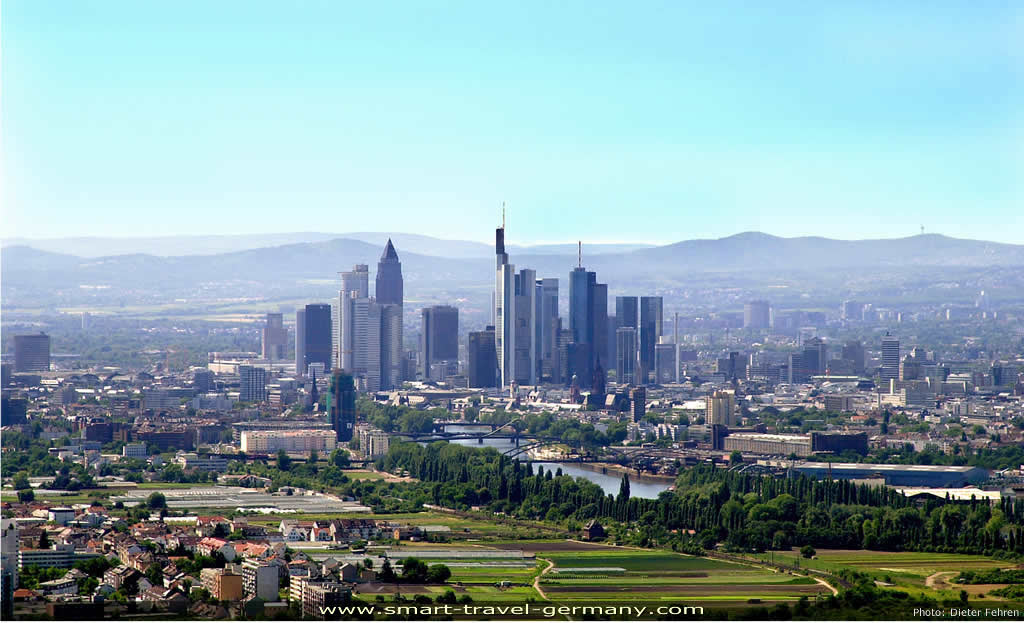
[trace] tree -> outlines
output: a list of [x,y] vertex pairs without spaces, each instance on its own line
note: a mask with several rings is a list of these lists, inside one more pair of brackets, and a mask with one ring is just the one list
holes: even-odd
[[21,503],[28,503],[34,501],[35,499],[33,490],[29,488],[17,491],[18,501]]
[[742,453],[738,450],[734,450],[730,455],[730,460],[729,458],[730,465],[735,465],[739,464],[743,462],[743,457]]
[[290,471],[291,465],[291,459],[284,450],[285,449],[280,449],[277,454],[277,466],[279,470],[286,472]]
[[152,493],[147,499],[147,504],[150,509],[163,509],[167,507],[166,496],[158,491]]
[[50,542],[47,531],[44,529],[41,534],[38,544],[38,549],[50,549]]
[[159,565],[154,563],[146,570],[146,578],[155,586],[163,586],[163,573],[162,569]]
[[12,486],[15,490],[19,490],[30,489],[31,485],[28,479],[28,472],[22,471],[16,474],[13,479]]
[[802,557],[808,559],[813,558],[816,554],[816,550],[809,544],[802,547],[801,546],[800,553]]
[[379,573],[378,578],[381,582],[390,583],[395,582],[397,579],[389,560],[385,560]]
[[429,567],[425,579],[426,583],[436,584],[445,583],[451,576],[451,571],[445,564],[436,564]]
[[620,485],[619,495],[618,500],[628,500],[630,497],[630,483],[629,479],[628,474],[623,474],[623,476]]

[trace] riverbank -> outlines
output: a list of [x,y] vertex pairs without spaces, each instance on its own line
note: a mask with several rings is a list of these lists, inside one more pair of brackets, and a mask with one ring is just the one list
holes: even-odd
[[641,481],[645,481],[661,483],[674,484],[677,476],[659,474],[641,473],[637,470],[632,468],[610,463],[596,462],[598,463],[579,463],[580,467],[603,473],[626,474]]

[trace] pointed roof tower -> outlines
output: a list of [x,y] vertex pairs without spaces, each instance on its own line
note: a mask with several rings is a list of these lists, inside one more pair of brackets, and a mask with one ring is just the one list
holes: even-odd
[[398,256],[393,244],[390,238],[389,238],[386,245],[381,257],[381,261],[390,260],[399,260]]

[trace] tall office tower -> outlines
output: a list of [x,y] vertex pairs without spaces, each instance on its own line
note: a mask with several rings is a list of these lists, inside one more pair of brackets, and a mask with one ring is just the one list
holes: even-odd
[[850,362],[851,367],[854,374],[863,374],[865,366],[865,355],[863,346],[860,341],[855,340],[851,340],[844,343],[842,350],[841,358]]
[[624,326],[616,329],[616,348],[617,358],[616,362],[617,382],[621,385],[629,385],[634,384],[636,380],[637,346],[637,332],[635,327]]
[[403,306],[394,304],[378,304],[380,308],[381,322],[380,335],[381,389],[387,390],[399,387],[404,379],[403,372],[403,341],[402,319]]
[[37,334],[19,335],[14,335],[14,372],[27,372],[50,371],[51,346],[50,337],[46,334],[41,332]]
[[639,365],[637,373],[639,383],[647,383],[650,377],[654,376],[655,366],[655,347],[663,333],[663,297],[647,296],[641,296],[640,301],[639,328]]
[[659,384],[666,383],[670,383],[675,381],[675,373],[673,370],[676,361],[675,344],[664,342],[655,345],[655,382]]
[[617,296],[615,300],[616,318],[617,328],[622,327],[627,327],[638,328],[639,324],[639,302],[637,297],[633,296]]
[[346,370],[362,380],[365,391],[374,392],[381,390],[381,345],[382,311],[381,306],[372,298],[352,298],[349,306],[353,339],[352,367]]
[[1,576],[0,580],[2,593],[3,609],[0,613],[0,618],[7,620],[13,620],[13,591],[18,587],[19,551],[19,532],[18,525],[14,518],[3,518],[0,522],[0,572]]
[[789,383],[804,383],[809,381],[809,375],[804,365],[802,353],[789,353],[787,361],[787,374],[786,381]]
[[354,364],[353,360],[355,345],[355,336],[353,332],[352,307],[352,299],[369,299],[369,279],[368,264],[356,264],[352,271],[341,272],[341,288],[338,299],[338,312],[335,318],[335,331],[337,338],[336,366],[346,370],[351,370]]
[[636,423],[640,422],[644,418],[646,411],[646,389],[643,385],[638,387],[634,387],[630,392],[630,396],[632,404],[632,412],[633,422]]
[[494,327],[490,325],[483,331],[469,333],[467,345],[469,386],[474,388],[495,387],[497,379],[497,360],[495,349]]
[[283,314],[279,313],[268,313],[266,316],[266,325],[262,330],[262,359],[279,360],[284,359],[287,348],[287,331],[283,324]]
[[515,302],[514,306],[515,312],[514,365],[515,373],[513,378],[519,385],[536,385],[538,381],[536,371],[537,354],[536,329],[536,272],[531,269],[522,269],[514,277]]
[[508,263],[508,255],[505,251],[504,240],[504,212],[502,227],[496,229],[495,240],[496,262],[496,277],[494,301],[495,345],[499,372],[498,387],[503,388],[514,382],[516,378],[515,361],[515,317],[515,266]]
[[214,373],[207,369],[199,369],[194,372],[193,377],[193,388],[199,393],[207,393],[212,391],[215,387]]
[[537,279],[536,286],[537,290],[535,312],[537,361],[536,372],[538,379],[554,383],[554,378],[557,374],[557,332],[559,328],[558,303],[559,290],[557,278]]
[[306,340],[305,317],[305,308],[296,310],[295,352],[295,364],[297,376],[305,376],[306,372],[305,359],[305,346]]
[[882,339],[881,352],[882,350],[882,365],[880,371],[880,377],[883,382],[898,378],[899,374],[900,352],[900,342],[898,338],[892,336],[887,332]]
[[263,402],[267,399],[266,384],[266,370],[260,367],[245,365],[239,366],[240,389],[239,401],[244,402]]
[[736,426],[735,413],[736,401],[734,392],[726,390],[719,390],[706,397],[706,410],[705,421],[706,425],[723,425],[728,427],[732,427]]
[[421,373],[425,380],[431,380],[431,366],[438,363],[447,362],[454,362],[458,360],[459,310],[455,307],[447,305],[439,305],[421,309],[422,318],[420,344]]
[[681,382],[680,373],[681,364],[680,359],[680,346],[678,328],[679,330],[679,314],[677,311],[674,316],[673,332],[674,334],[673,340],[674,348],[674,382],[677,383]]
[[572,367],[570,363],[569,353],[569,347],[573,341],[573,335],[571,329],[563,328],[563,324],[560,318],[557,336],[557,345],[558,357],[557,374],[553,381],[554,383],[567,384],[571,381],[570,371]]
[[310,364],[315,363],[321,364],[325,370],[331,370],[332,329],[331,306],[327,304],[310,304],[305,306],[305,313],[304,326],[305,330],[304,361],[301,374],[305,374]]
[[331,427],[336,432],[336,440],[340,442],[347,442],[352,440],[356,418],[356,390],[353,377],[340,369],[336,369],[332,372],[327,399],[327,410]]
[[821,338],[814,337],[805,341],[802,356],[803,366],[809,376],[820,375],[826,373],[827,357],[827,346]]
[[769,328],[771,323],[771,309],[769,301],[760,300],[756,300],[745,303],[744,310],[744,328],[763,329]]
[[572,349],[574,355],[569,357],[570,369],[568,373],[570,378],[575,374],[581,385],[590,384],[599,358],[606,357],[607,345],[607,285],[597,283],[595,271],[588,271],[582,267],[580,253],[580,264],[569,274],[569,329],[576,347]]
[[404,305],[404,290],[401,263],[390,238],[389,239],[378,263],[375,294],[378,304],[387,304]]
[[592,293],[592,316],[594,324],[593,332],[594,336],[594,353],[595,369],[598,362],[603,367],[607,367],[609,363],[608,354],[609,350],[608,307],[608,289],[607,284],[595,283]]
[[860,321],[862,314],[862,305],[856,301],[852,300],[844,300],[840,306],[840,315],[843,320],[851,320]]

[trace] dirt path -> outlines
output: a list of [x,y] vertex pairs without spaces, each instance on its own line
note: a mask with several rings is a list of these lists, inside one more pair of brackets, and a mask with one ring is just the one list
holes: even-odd
[[929,576],[925,580],[925,587],[938,590],[951,588],[947,582],[943,578],[943,576],[956,576],[959,572],[942,571],[944,572],[938,572]]
[[548,563],[547,567],[540,572],[535,578],[533,583],[533,587],[544,600],[548,600],[547,596],[541,588],[540,583],[542,576],[546,575],[555,565],[554,560],[539,558],[537,559]]
[[809,575],[804,577],[810,577],[818,583],[826,588],[832,592],[833,596],[838,596],[839,591],[825,580],[821,578]]

